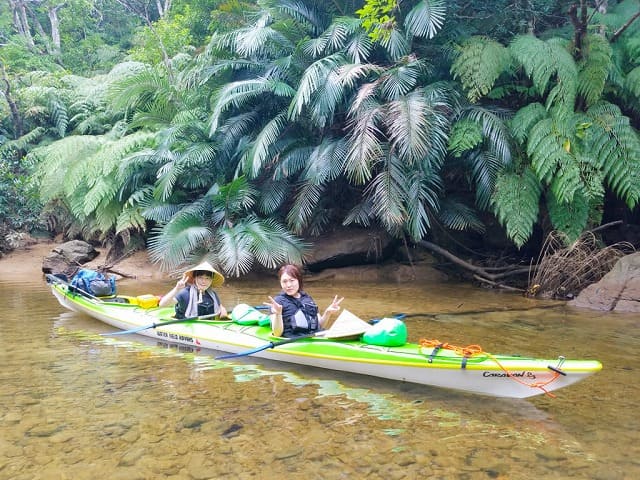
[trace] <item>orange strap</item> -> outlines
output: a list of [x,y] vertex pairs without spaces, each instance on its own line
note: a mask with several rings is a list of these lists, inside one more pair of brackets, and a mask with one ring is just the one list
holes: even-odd
[[554,371],[552,376],[549,380],[542,382],[538,382],[528,383],[521,380],[510,372],[499,362],[497,358],[488,352],[484,352],[481,346],[473,344],[465,347],[461,347],[441,342],[435,339],[431,340],[427,339],[420,339],[419,345],[424,348],[430,347],[434,348],[451,350],[463,357],[468,358],[483,353],[489,357],[506,375],[509,378],[523,385],[533,388],[539,388],[547,395],[555,399],[555,395],[546,390],[546,386],[550,384],[560,376],[560,373]]

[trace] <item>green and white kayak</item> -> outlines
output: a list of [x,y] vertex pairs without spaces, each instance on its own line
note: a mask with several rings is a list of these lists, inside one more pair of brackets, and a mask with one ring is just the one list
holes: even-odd
[[[232,315],[236,320],[220,320],[204,318],[181,320],[172,319],[173,307],[155,307],[152,296],[96,298],[69,291],[69,284],[48,274],[47,278],[53,293],[63,307],[90,316],[125,332],[133,332],[165,342],[188,346],[196,350],[215,350],[240,355],[250,354],[267,359],[427,385],[498,397],[525,398],[552,392],[580,381],[602,369],[601,363],[597,360],[543,359],[487,353],[478,348],[461,348],[424,341],[396,346],[373,345],[362,340],[362,330],[349,331],[349,326],[341,332],[338,319],[336,323],[338,334],[332,335],[334,328],[316,336],[292,340],[273,337],[269,326],[260,321],[265,315],[244,305],[243,315]],[[247,310],[254,318],[247,318]]]

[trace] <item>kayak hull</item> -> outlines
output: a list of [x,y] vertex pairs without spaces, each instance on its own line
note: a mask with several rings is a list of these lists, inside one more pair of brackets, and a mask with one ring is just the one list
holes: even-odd
[[[504,355],[494,355],[484,352],[465,358],[454,351],[442,349],[434,353],[433,349],[410,343],[397,347],[388,347],[369,345],[358,340],[325,339],[316,337],[304,339],[255,352],[253,356],[278,361],[438,387],[497,397],[526,398],[551,392],[578,382],[602,369],[602,364],[596,360],[543,359]],[[232,353],[240,353],[282,340],[271,335],[270,328],[253,325],[243,325],[230,321],[193,320],[141,330],[135,333],[164,342],[186,345],[195,349],[206,349]],[[52,292],[62,306],[70,310],[88,315],[120,330],[129,330],[172,320],[173,308],[144,308],[137,305],[92,298],[69,292],[65,283],[51,282]]]

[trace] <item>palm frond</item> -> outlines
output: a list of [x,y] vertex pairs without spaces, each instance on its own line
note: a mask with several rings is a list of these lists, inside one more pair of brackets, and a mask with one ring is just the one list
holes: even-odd
[[[373,165],[380,161],[384,155],[384,150],[381,142],[384,137],[381,126],[385,114],[384,109],[373,97],[365,101],[352,103],[350,114],[349,129],[349,150],[345,164],[345,171],[351,180],[359,184],[364,184],[371,178]],[[364,90],[369,91],[368,87],[364,85]],[[361,86],[360,92],[364,91]]]
[[372,212],[385,228],[389,232],[395,235],[399,235],[403,228],[407,217],[406,205],[408,200],[407,194],[405,186],[409,183],[402,166],[402,162],[399,158],[392,155],[388,155],[385,160],[384,167],[372,180],[365,191],[365,195],[370,196],[372,203]]
[[291,98],[296,94],[295,90],[285,83],[279,81],[266,78],[257,78],[253,79],[232,82],[225,85],[216,95],[213,101],[213,105],[210,120],[210,136],[215,133],[222,118],[223,113],[232,108],[240,108],[254,101],[264,101],[264,93],[270,93],[278,97]]
[[244,163],[244,167],[246,172],[250,178],[256,178],[260,173],[265,162],[273,151],[273,146],[277,140],[287,126],[287,122],[286,113],[280,112],[271,119],[257,135],[252,148],[248,154]]
[[203,245],[211,244],[212,232],[202,221],[198,215],[182,215],[175,217],[168,223],[154,230],[148,242],[148,249],[150,260],[160,265],[161,269],[166,271],[174,270],[188,259],[193,252],[198,250]]
[[429,98],[423,89],[417,89],[409,94],[387,104],[385,109],[387,113],[384,120],[388,132],[392,148],[403,161],[411,164],[426,156],[445,158],[449,126],[449,118],[447,114],[450,110],[446,97]]
[[314,36],[321,32],[326,26],[330,20],[325,8],[320,2],[316,3],[312,1],[292,0],[278,0],[275,4],[276,9],[286,14],[307,28]]
[[470,230],[481,233],[485,233],[485,225],[479,217],[476,211],[460,201],[449,197],[444,199],[439,203],[440,209],[438,212],[438,218],[442,223],[446,227],[453,230],[464,231]]
[[392,60],[396,61],[409,54],[410,53],[411,45],[403,33],[394,28],[391,30],[389,35],[380,39],[380,43],[387,52]]
[[442,27],[444,23],[446,10],[445,2],[441,0],[422,0],[408,13],[404,21],[404,25],[408,33],[414,36],[422,38],[431,39],[435,36]]

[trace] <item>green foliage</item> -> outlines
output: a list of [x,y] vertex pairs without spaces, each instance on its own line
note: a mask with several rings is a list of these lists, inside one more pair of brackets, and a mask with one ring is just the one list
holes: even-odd
[[362,21],[362,25],[367,32],[372,41],[388,40],[391,34],[390,30],[393,29],[396,19],[393,13],[397,6],[396,0],[365,0],[364,6],[355,12]]
[[405,19],[404,25],[408,33],[414,36],[422,38],[431,39],[435,37],[444,24],[446,8],[444,0],[421,0],[416,5],[407,15]]
[[591,121],[586,138],[586,148],[597,161],[597,165],[602,171],[612,191],[625,200],[629,208],[633,209],[640,199],[640,140],[637,132],[630,126],[629,119],[621,114],[620,109],[614,105],[603,102],[588,109],[587,116]]
[[528,168],[519,173],[502,173],[498,178],[494,195],[492,201],[499,221],[505,227],[507,235],[518,247],[522,247],[530,237],[537,219],[539,211],[540,196],[542,191],[540,183],[535,173]]
[[464,119],[455,123],[452,128],[449,137],[448,149],[450,153],[456,157],[460,157],[464,153],[474,149],[482,143],[483,137],[481,127],[475,122],[468,119]]
[[5,158],[0,153],[0,223],[12,229],[29,231],[42,226],[39,215],[42,206],[39,198],[37,186],[29,178],[29,172],[12,160]]
[[588,106],[592,105],[600,100],[605,87],[605,83],[612,65],[612,48],[604,37],[600,35],[591,35],[587,37],[587,41],[584,49],[583,58],[578,65],[579,72],[577,90]]
[[640,103],[640,65],[629,72],[627,76],[626,75],[625,87],[636,99]]
[[485,37],[474,37],[458,47],[456,57],[451,66],[451,72],[454,79],[459,79],[467,93],[468,100],[475,103],[482,97],[488,95],[500,75],[508,66],[510,59],[509,51],[504,46],[493,40]]
[[285,228],[273,219],[261,219],[249,212],[254,203],[255,192],[243,176],[219,188],[217,186],[193,202],[174,206],[163,204],[145,210],[145,216],[158,222],[159,226],[154,232],[149,242],[150,257],[165,270],[174,270],[181,265],[191,263],[205,257],[221,267],[225,272],[238,276],[249,271],[256,262],[268,268],[276,268],[277,265],[288,262],[301,262],[304,251],[304,244],[287,232]]
[[[143,132],[120,138],[111,134],[99,136],[71,136],[47,146],[40,147],[33,150],[29,155],[38,162],[34,178],[38,181],[42,200],[46,202],[61,200],[67,205],[76,223],[82,225],[83,230],[87,236],[97,235],[103,238],[112,232],[115,228],[123,209],[122,198],[125,183],[118,173],[122,163],[130,153],[151,144],[154,135]],[[138,230],[140,226],[138,221],[126,226],[120,218],[119,231],[126,229]]]
[[152,29],[148,27],[140,28],[132,41],[133,46],[129,53],[132,60],[150,64],[160,64],[163,60],[163,54],[161,46],[165,49],[167,56],[171,58],[184,51],[191,45],[191,34],[189,26],[186,22],[189,18],[182,15],[174,15],[170,18],[162,18],[155,22]]
[[525,72],[532,82],[534,87],[540,96],[546,96],[546,103],[547,109],[558,103],[566,108],[573,108],[577,92],[578,74],[577,65],[567,49],[566,42],[556,38],[544,41],[530,35],[522,35],[514,39],[509,46],[509,50],[516,61],[524,67]]
[[590,209],[588,198],[580,192],[576,192],[573,198],[570,202],[562,202],[553,194],[549,195],[547,199],[547,205],[550,219],[555,230],[563,233],[567,237],[563,239],[568,245],[577,240],[587,227]]

